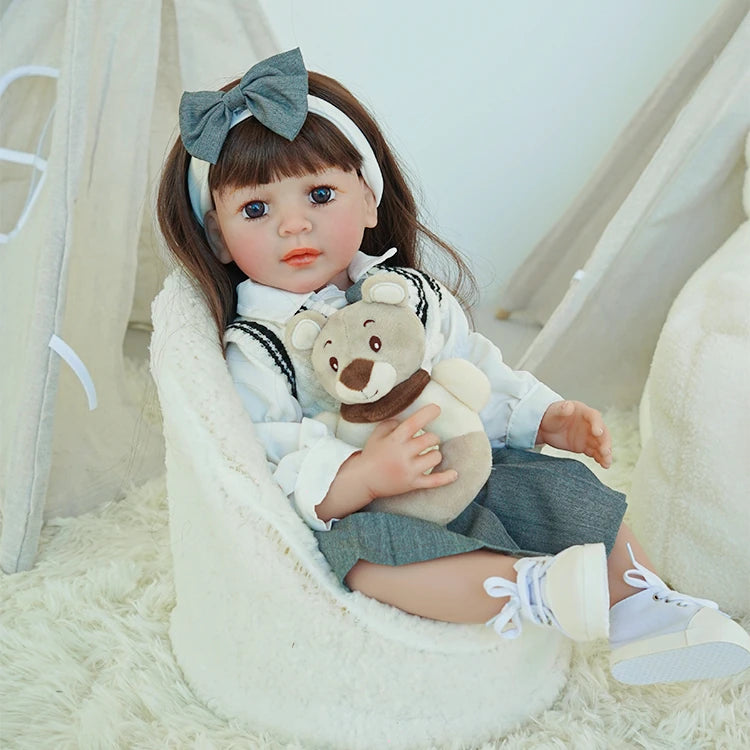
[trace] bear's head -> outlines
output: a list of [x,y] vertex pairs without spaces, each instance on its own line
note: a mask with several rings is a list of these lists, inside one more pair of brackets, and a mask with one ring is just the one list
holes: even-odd
[[361,404],[376,402],[420,369],[425,352],[425,332],[421,322],[409,305],[409,284],[395,272],[380,272],[366,279],[361,287],[362,299],[337,311],[328,318],[316,312],[304,311],[294,316],[288,324],[285,332],[287,348],[298,354],[309,353],[313,368],[326,391],[343,404]]

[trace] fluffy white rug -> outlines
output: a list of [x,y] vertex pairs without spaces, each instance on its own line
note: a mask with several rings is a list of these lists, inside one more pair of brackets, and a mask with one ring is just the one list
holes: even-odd
[[[194,748],[202,750],[301,748],[219,718],[191,694],[171,654],[167,626],[174,598],[170,560],[164,480],[159,478],[129,492],[126,498],[83,517],[56,521],[46,525],[37,566],[30,572],[0,578],[0,746],[12,750],[147,748]],[[609,678],[604,645],[577,649],[568,685],[554,707],[482,749],[561,748],[649,748],[721,748],[732,750],[750,747],[750,676],[694,684],[640,689],[623,687]],[[626,490],[638,449],[635,412],[611,412],[607,415],[617,449],[616,461],[606,477],[611,485]]]

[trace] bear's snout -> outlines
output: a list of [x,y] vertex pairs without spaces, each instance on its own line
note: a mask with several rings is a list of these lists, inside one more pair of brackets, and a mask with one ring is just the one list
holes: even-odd
[[342,371],[339,378],[339,382],[351,390],[360,391],[366,387],[370,380],[374,364],[372,360],[357,358],[347,365]]

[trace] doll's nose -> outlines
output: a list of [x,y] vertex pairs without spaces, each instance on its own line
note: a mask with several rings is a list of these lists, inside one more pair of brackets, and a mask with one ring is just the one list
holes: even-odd
[[286,237],[309,232],[312,227],[310,219],[302,211],[289,211],[282,216],[279,225],[279,236]]

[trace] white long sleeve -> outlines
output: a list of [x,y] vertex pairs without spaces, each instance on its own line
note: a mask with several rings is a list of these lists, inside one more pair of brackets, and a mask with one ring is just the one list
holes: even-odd
[[470,330],[466,315],[457,300],[443,289],[441,332],[444,340],[443,350],[435,360],[456,357],[468,359],[487,375],[491,385],[491,399],[480,415],[490,439],[507,446],[522,449],[533,449],[541,418],[550,404],[561,399],[559,395],[535,378],[531,373],[514,370],[504,363],[500,349],[482,335]]
[[240,351],[238,347],[230,343],[227,349],[227,362],[229,370],[244,406],[254,422],[257,436],[264,445],[269,465],[275,479],[293,503],[301,516],[310,527],[317,530],[329,530],[333,521],[324,522],[316,516],[315,507],[324,499],[342,463],[358,449],[334,437],[323,423],[303,416],[299,403],[290,395],[285,377],[259,361],[250,361]]

